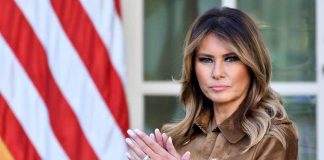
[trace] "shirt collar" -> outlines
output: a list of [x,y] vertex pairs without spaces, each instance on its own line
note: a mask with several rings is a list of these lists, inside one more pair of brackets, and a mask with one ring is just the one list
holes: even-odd
[[[240,106],[234,113],[220,124],[214,129],[212,130],[214,131],[219,129],[219,130],[227,140],[231,143],[236,143],[243,138],[246,134],[243,130],[241,123],[241,119],[244,114],[245,110],[245,106]],[[214,109],[210,108],[202,111],[198,117],[194,120],[193,127],[193,133],[195,129],[195,128],[201,131],[206,134],[208,130],[209,122],[213,117],[213,110]]]

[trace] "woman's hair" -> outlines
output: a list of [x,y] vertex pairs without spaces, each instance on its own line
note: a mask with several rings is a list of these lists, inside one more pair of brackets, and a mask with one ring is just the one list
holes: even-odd
[[201,16],[197,18],[191,26],[186,37],[184,47],[184,52],[181,82],[182,88],[180,98],[184,105],[186,114],[183,120],[179,122],[163,126],[162,131],[166,133],[173,138],[176,147],[180,147],[182,143],[186,140],[188,131],[192,126],[194,120],[202,112],[204,108],[213,107],[213,102],[206,97],[202,92],[199,86],[195,72],[194,65],[194,60],[196,55],[197,49],[204,37],[209,34],[213,34],[228,44],[231,50],[235,52],[241,61],[248,67],[251,79],[249,90],[247,95],[241,104],[245,109],[240,122],[245,133],[249,136],[250,142],[246,150],[259,142],[263,138],[267,131],[271,130],[271,134],[278,138],[285,147],[286,145],[283,129],[278,125],[271,125],[273,120],[282,120],[288,118],[281,99],[279,95],[272,90],[270,86],[271,72],[271,63],[269,55],[258,28],[251,18],[239,10],[225,7],[211,9]]

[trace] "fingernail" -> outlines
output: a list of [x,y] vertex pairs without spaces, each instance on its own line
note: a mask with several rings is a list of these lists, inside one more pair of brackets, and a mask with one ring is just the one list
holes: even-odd
[[155,134],[156,133],[160,132],[158,128],[156,128],[155,130]]
[[140,130],[138,129],[134,129],[134,130],[136,134],[140,134]]
[[150,138],[154,141],[155,141],[155,136],[152,134],[150,134]]
[[191,154],[191,153],[192,152],[188,151],[186,153],[189,158]]
[[130,153],[128,152],[126,152],[126,155],[128,159],[132,159],[132,157]]
[[126,138],[126,143],[131,144],[132,144],[132,140],[128,138]]
[[168,141],[171,145],[172,143],[172,138],[170,137],[169,136]]
[[127,132],[130,136],[134,136],[135,135],[134,131],[133,131],[130,129],[128,129]]

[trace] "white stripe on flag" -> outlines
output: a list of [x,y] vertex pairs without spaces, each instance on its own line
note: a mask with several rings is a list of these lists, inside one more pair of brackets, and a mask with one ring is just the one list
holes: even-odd
[[122,24],[120,19],[115,9],[114,0],[80,0],[81,3],[87,12],[95,28],[102,39],[106,48],[108,49],[111,59],[112,63],[114,67],[117,71],[122,80],[124,86],[125,86],[126,76],[126,70],[125,72],[126,67],[123,41],[124,37],[122,29]]
[[42,159],[53,160],[61,159],[63,160],[68,158],[64,151],[63,151],[52,130],[49,121],[48,113],[45,104],[35,88],[24,70],[3,38],[3,37],[0,33],[0,65],[1,63],[0,72],[0,91],[4,98],[5,98],[20,124],[35,147],[38,153]]
[[27,3],[26,0],[17,0],[16,2],[30,23],[35,33],[39,38],[46,51],[47,56],[51,71],[60,89],[76,114],[79,120],[81,127],[94,150],[100,159],[125,159],[124,153],[126,152],[126,147],[122,133],[113,118],[97,89],[85,67],[62,28],[57,18],[49,1],[39,0],[29,0]]

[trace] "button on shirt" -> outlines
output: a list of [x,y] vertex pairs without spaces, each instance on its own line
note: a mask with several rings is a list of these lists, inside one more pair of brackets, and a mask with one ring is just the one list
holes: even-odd
[[187,140],[181,146],[177,148],[178,152],[182,155],[187,151],[191,151],[191,160],[255,160],[253,159],[262,160],[293,160],[297,159],[298,149],[298,139],[291,121],[287,120],[273,121],[271,125],[281,125],[285,134],[287,146],[285,149],[279,140],[271,134],[271,130],[267,132],[265,136],[255,145],[245,152],[243,153],[249,143],[249,138],[243,130],[239,120],[243,113],[242,106],[236,111],[230,117],[213,129],[210,128],[209,123],[213,116],[213,110],[205,110],[198,116],[189,132]]

